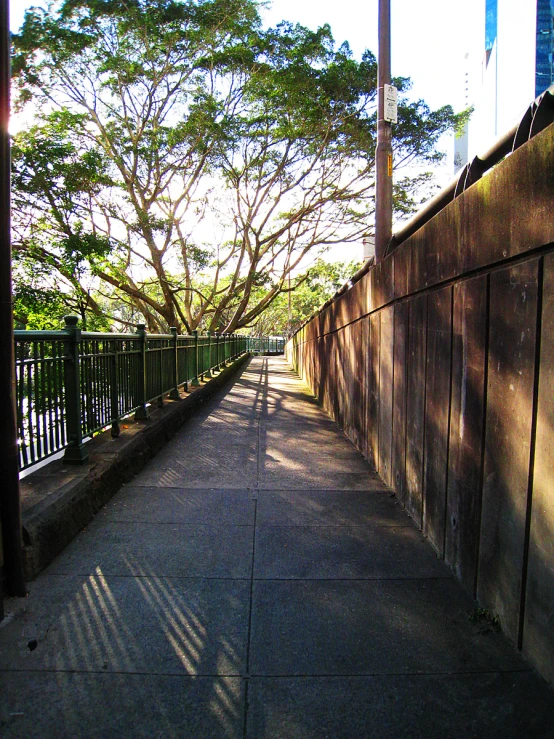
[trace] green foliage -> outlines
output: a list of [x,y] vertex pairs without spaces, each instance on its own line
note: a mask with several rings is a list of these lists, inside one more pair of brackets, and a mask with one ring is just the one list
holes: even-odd
[[111,321],[105,316],[96,314],[91,310],[84,296],[76,296],[75,292],[65,292],[50,286],[43,282],[40,287],[33,286],[32,279],[22,280],[16,278],[13,300],[14,320],[15,328],[31,330],[59,330],[63,328],[63,319],[65,315],[77,313],[81,318],[81,327],[86,330],[109,330]]
[[261,315],[256,319],[251,328],[251,334],[258,336],[287,336],[293,333],[349,280],[358,270],[362,265],[358,261],[329,263],[319,258],[307,271],[291,280],[291,292],[281,292]]
[[14,300],[14,316],[16,328],[25,328],[31,330],[60,330],[62,326],[62,317],[69,312],[68,307],[63,295],[58,291],[51,289],[39,289],[25,285],[20,285],[15,289]]
[[[50,284],[59,277],[77,300],[85,300],[89,312],[99,318],[110,308],[124,317],[140,315],[151,330],[207,328],[231,331],[255,324],[264,311],[277,304],[288,288],[288,276],[301,270],[308,254],[314,255],[334,244],[362,241],[373,221],[376,96],[376,60],[369,50],[358,63],[346,43],[337,49],[328,25],[314,31],[285,22],[272,29],[262,30],[256,0],[64,0],[28,12],[20,33],[14,36],[13,74],[16,106],[32,105],[41,112],[33,125],[14,139],[14,247],[27,275],[31,263],[43,270]],[[408,79],[396,79],[400,91],[399,122],[393,133],[396,165],[432,163],[441,157],[436,147],[439,136],[458,122],[449,106],[433,112],[424,103],[407,101]],[[407,213],[417,204],[416,188],[425,178],[396,182],[395,203],[398,212]],[[204,234],[208,221],[216,233],[208,239]],[[308,290],[308,276],[297,288]]]

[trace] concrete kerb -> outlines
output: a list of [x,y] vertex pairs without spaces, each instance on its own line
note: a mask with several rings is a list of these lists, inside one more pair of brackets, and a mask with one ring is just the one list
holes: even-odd
[[123,484],[130,481],[200,407],[235,376],[251,357],[247,352],[212,379],[179,400],[168,401],[163,408],[155,409],[148,421],[128,422],[128,431],[123,430],[119,438],[111,439],[109,430],[100,434],[89,442],[89,463],[81,467],[64,465],[60,460],[54,461],[24,479],[20,485],[40,500],[23,512],[24,567],[26,580],[32,580],[61,552],[120,488]]

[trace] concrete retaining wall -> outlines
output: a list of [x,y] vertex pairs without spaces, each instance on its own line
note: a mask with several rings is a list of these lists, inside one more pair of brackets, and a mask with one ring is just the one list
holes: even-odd
[[554,128],[552,124],[454,201],[351,288],[303,327],[286,346],[287,357],[355,445],[374,465],[436,549],[481,604],[500,618],[503,630],[547,679],[554,682]]

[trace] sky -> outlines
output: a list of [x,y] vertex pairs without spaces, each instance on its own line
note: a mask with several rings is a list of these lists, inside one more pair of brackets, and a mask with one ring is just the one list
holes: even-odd
[[[451,103],[457,109],[463,107],[463,58],[468,49],[469,40],[475,38],[474,27],[484,27],[479,17],[482,12],[483,0],[465,0],[464,4],[456,0],[391,0],[391,63],[393,76],[410,77],[414,84],[413,95],[424,99],[432,108]],[[326,23],[330,25],[337,43],[347,41],[357,59],[367,47],[377,55],[377,32],[378,0],[290,0],[273,0],[262,13],[266,25],[274,25],[282,20],[298,22],[313,29]],[[10,0],[11,28],[16,31],[22,21],[25,10],[32,5],[41,5],[40,0]]]
[[[432,108],[451,103],[454,107],[463,106],[463,59],[470,39],[474,37],[473,29],[477,23],[481,4],[480,0],[467,0],[462,4],[457,0],[391,0],[391,59],[392,75],[410,77],[414,84],[413,94],[423,98]],[[327,22],[331,26],[335,40],[339,43],[347,40],[356,57],[360,57],[364,49],[368,48],[377,55],[377,34],[378,0],[274,0],[271,7],[264,15],[268,24],[274,24],[282,18],[299,22],[312,28]]]

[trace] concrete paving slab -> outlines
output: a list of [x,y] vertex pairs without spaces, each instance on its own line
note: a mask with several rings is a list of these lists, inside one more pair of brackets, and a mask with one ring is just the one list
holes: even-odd
[[134,485],[166,487],[181,487],[194,488],[221,487],[242,489],[255,486],[257,477],[257,461],[255,447],[241,444],[231,445],[222,439],[219,444],[215,441],[196,453],[194,449],[186,447],[177,448],[170,454],[148,465],[133,481]]
[[287,433],[303,444],[316,443],[319,438],[324,443],[326,434],[329,442],[336,439],[348,444],[346,439],[335,422],[330,419],[321,408],[317,408],[313,413],[310,419],[306,419],[300,412],[301,408],[296,407],[296,410],[283,408],[272,412],[267,409],[262,408],[261,424],[263,430],[267,433],[277,437],[281,434]]
[[523,670],[529,669],[502,635],[477,628],[467,616],[476,605],[452,579],[319,581],[255,581],[253,590],[250,673],[257,676],[298,675],[337,675],[435,673]]
[[261,449],[267,457],[264,462],[291,460],[292,465],[313,468],[321,463],[327,467],[334,462],[335,471],[350,472],[364,472],[375,476],[374,471],[355,449],[344,440],[346,446],[331,437],[329,433],[321,434],[310,433],[298,438],[284,431],[278,436],[261,434]]
[[293,470],[282,465],[276,470],[266,469],[260,473],[259,484],[260,489],[276,490],[281,489],[300,490],[304,489],[339,490],[360,490],[369,491],[374,489],[373,479],[368,472],[353,473],[347,472],[320,472],[316,464],[314,466],[300,468]]
[[309,466],[319,465],[321,463],[325,468],[333,464],[336,471],[337,467],[343,471],[364,472],[375,475],[375,480],[379,479],[359,453],[347,443],[346,448],[337,443],[328,443],[327,434],[321,446],[316,439],[313,443],[304,444],[302,440],[291,444],[291,438],[281,434],[278,440],[271,435],[266,436],[262,438],[262,448],[270,455],[269,460],[285,460],[289,459],[293,462]]
[[277,473],[282,469],[293,472],[311,470],[316,466],[320,474],[353,473],[371,475],[372,471],[366,461],[354,450],[338,450],[335,454],[332,450],[327,453],[317,452],[309,444],[306,449],[301,443],[297,446],[291,443],[290,438],[279,437],[279,441],[268,437],[266,447],[262,446],[264,453],[262,474],[269,473]]
[[157,523],[254,525],[254,504],[252,493],[244,490],[185,489],[180,488],[135,486],[129,485],[122,488],[120,492],[97,516],[98,520],[123,522],[124,521]]
[[284,491],[258,491],[257,523],[286,526],[295,525],[371,526],[414,526],[410,518],[388,491],[324,491],[320,490]]
[[230,526],[199,524],[151,524],[124,522],[101,522],[97,519],[70,544],[54,561],[48,570],[50,574],[88,575],[100,567],[106,575],[137,576],[151,575],[177,577],[225,577],[250,578],[253,535],[253,528],[249,526]]
[[290,527],[262,525],[257,528],[254,577],[260,579],[338,579],[413,578],[450,577],[450,572],[444,563],[438,559],[420,533],[413,527],[372,527],[300,526]]
[[18,609],[3,635],[0,651],[2,669],[159,674],[238,675],[244,671],[246,650],[249,604],[249,582],[237,580],[184,579],[153,577],[112,577],[99,567],[87,577],[66,577],[42,576],[34,585],[24,606]]
[[33,737],[48,739],[75,739],[80,736],[95,739],[148,737],[211,739],[238,739],[243,736],[243,715],[244,693],[242,681],[238,678],[92,674],[73,673],[23,673],[0,673],[0,735],[5,739],[29,739]]
[[403,737],[434,739],[519,739],[525,738],[546,739],[552,738],[552,716],[554,707],[551,692],[545,683],[538,685],[536,677],[528,673],[502,673],[407,676],[291,678],[252,678],[249,684],[248,698],[249,704],[247,734],[251,739],[332,739],[397,739]]

